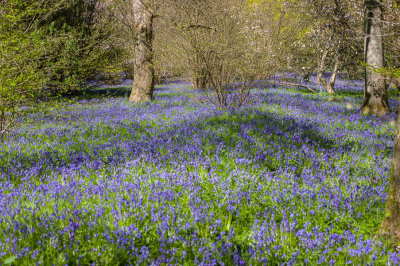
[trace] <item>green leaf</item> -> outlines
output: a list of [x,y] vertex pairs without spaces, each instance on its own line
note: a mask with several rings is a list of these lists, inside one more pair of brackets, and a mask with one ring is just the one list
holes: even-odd
[[16,256],[10,256],[12,257],[8,257],[8,258],[4,260],[4,264],[10,264],[14,262],[16,258]]

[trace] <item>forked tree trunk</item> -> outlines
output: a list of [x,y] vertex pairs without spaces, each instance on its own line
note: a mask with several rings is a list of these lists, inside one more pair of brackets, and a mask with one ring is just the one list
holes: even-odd
[[318,69],[317,80],[317,85],[320,85],[321,83],[321,79],[323,78],[323,74],[325,69],[325,64],[328,53],[328,49],[327,49],[324,51],[323,52]]
[[328,92],[332,94],[335,93],[334,88],[337,76],[339,70],[340,60],[339,62],[339,57],[338,54],[335,58],[335,63],[333,71],[331,75],[327,89]]
[[321,76],[320,81],[324,86],[326,89],[328,93],[333,94],[335,93],[334,88],[335,83],[339,69],[339,67],[340,63],[339,58],[337,54],[335,57],[335,63],[333,71],[329,80],[329,82],[325,80],[325,78]]
[[134,102],[145,102],[153,100],[154,78],[153,53],[153,22],[154,16],[152,12],[146,4],[147,0],[133,0],[134,23],[136,32],[135,35],[136,36],[134,52],[135,52],[134,69],[134,78],[133,85],[129,101]]
[[[395,241],[400,241],[400,116],[398,116],[397,121],[397,127],[394,146],[394,150],[392,162],[392,168],[390,176],[389,187],[389,193],[387,199],[384,219],[381,225],[380,232],[383,235]],[[400,107],[400,101],[399,104]]]
[[384,59],[382,29],[382,0],[364,0],[365,39],[364,50],[364,60],[367,65],[365,69],[365,80],[364,97],[361,109],[362,113],[366,114],[370,113],[384,115],[390,111],[387,98],[385,78],[371,68],[384,68]]

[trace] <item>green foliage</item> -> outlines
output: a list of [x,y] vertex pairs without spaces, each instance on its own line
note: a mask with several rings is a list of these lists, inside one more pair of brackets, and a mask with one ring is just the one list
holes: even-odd
[[4,264],[7,265],[8,265],[14,262],[16,258],[16,256],[10,256],[12,257],[8,257],[8,258],[4,260]]
[[382,68],[373,68],[376,72],[381,74],[382,76],[394,78],[395,79],[400,78],[400,68],[397,68],[389,66],[388,67]]
[[118,48],[114,39],[112,17],[105,6],[100,9],[99,5],[100,1],[48,1],[44,2],[15,0],[9,1],[0,0],[0,133],[0,137],[4,135],[15,122],[21,113],[33,110],[39,100],[49,96],[81,90],[89,79],[99,75],[110,77],[116,76],[121,70],[118,58],[124,54],[123,49]]
[[115,74],[121,71],[121,62],[120,58],[124,55],[124,51],[115,40],[115,20],[106,5],[101,5],[101,1],[81,1],[51,1],[47,4],[51,11],[46,14],[41,22],[40,26],[46,29],[48,37],[51,38],[51,46],[48,50],[47,56],[52,63],[51,68],[48,72],[49,78],[48,85],[54,90],[65,92],[70,92],[82,89],[88,79],[94,79],[100,75],[109,77],[118,76]]
[[4,135],[7,130],[12,124],[18,114],[29,109],[21,109],[21,104],[29,104],[31,100],[40,93],[40,89],[45,84],[46,80],[44,69],[41,63],[41,59],[45,52],[46,42],[43,31],[34,27],[35,21],[30,17],[34,17],[42,11],[38,8],[36,4],[25,1],[9,1],[1,4],[0,11],[5,16],[0,16],[0,116],[0,137]]

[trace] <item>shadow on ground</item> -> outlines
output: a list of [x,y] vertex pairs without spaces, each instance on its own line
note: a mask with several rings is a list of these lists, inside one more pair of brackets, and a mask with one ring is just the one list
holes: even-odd
[[[39,174],[50,171],[60,173],[72,167],[76,169],[95,166],[94,170],[105,167],[122,165],[138,158],[145,158],[155,165],[165,166],[165,162],[173,161],[186,156],[194,160],[204,160],[205,153],[200,152],[206,148],[202,143],[207,143],[207,148],[214,147],[208,153],[215,154],[219,152],[216,147],[221,147],[234,152],[237,146],[246,147],[244,151],[253,162],[274,171],[274,166],[265,164],[265,156],[256,157],[266,151],[256,145],[257,140],[262,142],[268,135],[268,141],[272,141],[277,145],[286,145],[293,149],[306,147],[310,150],[321,149],[332,152],[336,151],[349,152],[356,145],[362,147],[363,143],[353,142],[342,143],[337,139],[329,138],[321,133],[318,125],[305,122],[300,122],[287,116],[279,116],[268,112],[255,109],[248,109],[227,114],[222,112],[195,120],[174,123],[160,131],[152,130],[150,126],[143,127],[136,123],[125,124],[117,123],[112,130],[107,142],[97,143],[87,146],[84,142],[80,143],[76,142],[66,151],[64,145],[62,152],[53,145],[46,145],[46,148],[26,154],[24,153],[12,154],[4,150],[0,154],[0,165],[9,158],[13,158],[12,163],[8,163],[0,169],[7,175],[13,176],[17,179],[31,169],[40,169]],[[128,132],[122,139],[117,133],[121,131]],[[193,150],[199,150],[200,154],[192,154]],[[252,134],[245,133],[246,129],[251,129]],[[200,139],[204,141],[194,143],[194,139]],[[118,135],[118,142],[112,135]],[[236,142],[231,140],[236,137]],[[389,146],[385,149],[392,150]],[[64,143],[59,143],[61,147]],[[238,145],[237,140],[241,141]]]

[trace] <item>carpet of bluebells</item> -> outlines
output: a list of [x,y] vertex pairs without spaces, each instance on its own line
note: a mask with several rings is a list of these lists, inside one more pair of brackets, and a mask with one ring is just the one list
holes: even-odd
[[[0,264],[39,264],[100,265],[151,264],[252,265],[262,264],[307,265],[400,265],[400,255],[384,241],[373,238],[382,219],[387,193],[396,114],[385,117],[362,116],[359,112],[362,84],[341,81],[337,83],[339,94],[334,97],[323,94],[311,94],[298,88],[274,88],[261,81],[252,93],[248,105],[239,109],[219,110],[182,82],[157,87],[153,104],[130,104],[125,96],[130,87],[113,88],[117,93],[104,97],[78,98],[46,108],[46,112],[27,115],[0,148]],[[391,107],[395,110],[396,100],[390,100]]]

